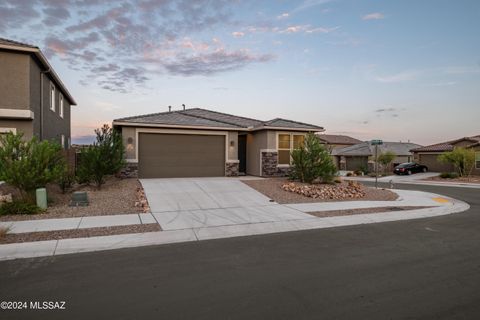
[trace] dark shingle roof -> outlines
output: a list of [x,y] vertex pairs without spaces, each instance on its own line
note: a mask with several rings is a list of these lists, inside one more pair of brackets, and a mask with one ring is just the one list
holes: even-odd
[[318,138],[326,143],[331,144],[346,144],[352,145],[360,143],[362,143],[362,141],[349,136],[343,135],[337,135],[321,134],[317,134]]
[[[335,149],[332,151],[332,155],[343,156],[370,156],[374,155],[375,150],[375,146],[371,145],[369,141],[342,148]],[[378,154],[389,151],[394,153],[398,156],[408,156],[413,154],[409,151],[412,149],[421,146],[413,143],[391,142],[383,142],[383,144],[378,146]]]
[[290,129],[299,129],[317,131],[323,131],[322,127],[294,121],[279,118],[264,122],[260,120],[232,115],[215,111],[198,108],[192,108],[190,109],[158,113],[115,119],[114,122],[122,122],[144,124],[190,126],[215,127],[218,128],[258,129],[267,129],[270,127]]
[[426,146],[417,148],[410,150],[413,152],[443,152],[452,151],[454,148],[454,144],[455,144],[462,141],[467,141],[472,142],[472,146],[478,145],[480,142],[480,135],[475,135],[477,136],[465,137],[458,139],[440,143]]

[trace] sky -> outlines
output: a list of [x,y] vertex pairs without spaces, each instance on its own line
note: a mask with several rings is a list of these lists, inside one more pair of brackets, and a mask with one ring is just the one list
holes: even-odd
[[141,0],[99,1],[93,0],[1,0],[0,5],[0,37],[20,41],[39,46],[78,103],[72,110],[72,142],[89,142],[95,128],[120,117],[167,111],[169,105],[174,110],[181,109],[182,104],[265,120],[280,117],[323,126],[328,134],[346,134],[362,140],[409,141],[423,145],[480,134],[480,0],[404,0],[400,1],[324,0],[277,1]]

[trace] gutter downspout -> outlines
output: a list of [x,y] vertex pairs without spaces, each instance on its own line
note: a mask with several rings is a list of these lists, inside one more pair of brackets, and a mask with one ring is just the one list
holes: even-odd
[[40,96],[40,100],[41,98],[40,105],[40,140],[43,140],[44,126],[44,107],[43,103],[44,101],[44,97],[43,82],[44,74],[50,73],[51,69],[50,66],[47,70],[43,71],[40,72],[40,91],[41,89]]

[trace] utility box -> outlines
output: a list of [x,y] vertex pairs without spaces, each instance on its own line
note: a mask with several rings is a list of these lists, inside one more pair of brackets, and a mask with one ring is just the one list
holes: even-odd
[[72,193],[72,199],[70,203],[70,206],[74,207],[83,206],[88,206],[89,204],[87,192],[83,191],[77,191]]
[[47,192],[45,188],[40,188],[36,189],[36,205],[41,209],[46,210],[47,208]]

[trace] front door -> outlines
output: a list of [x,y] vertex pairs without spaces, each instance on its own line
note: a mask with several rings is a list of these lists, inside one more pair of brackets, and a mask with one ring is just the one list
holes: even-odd
[[239,169],[239,173],[241,173],[245,174],[246,172],[246,151],[247,153],[246,144],[246,135],[239,135],[238,138],[238,149]]

